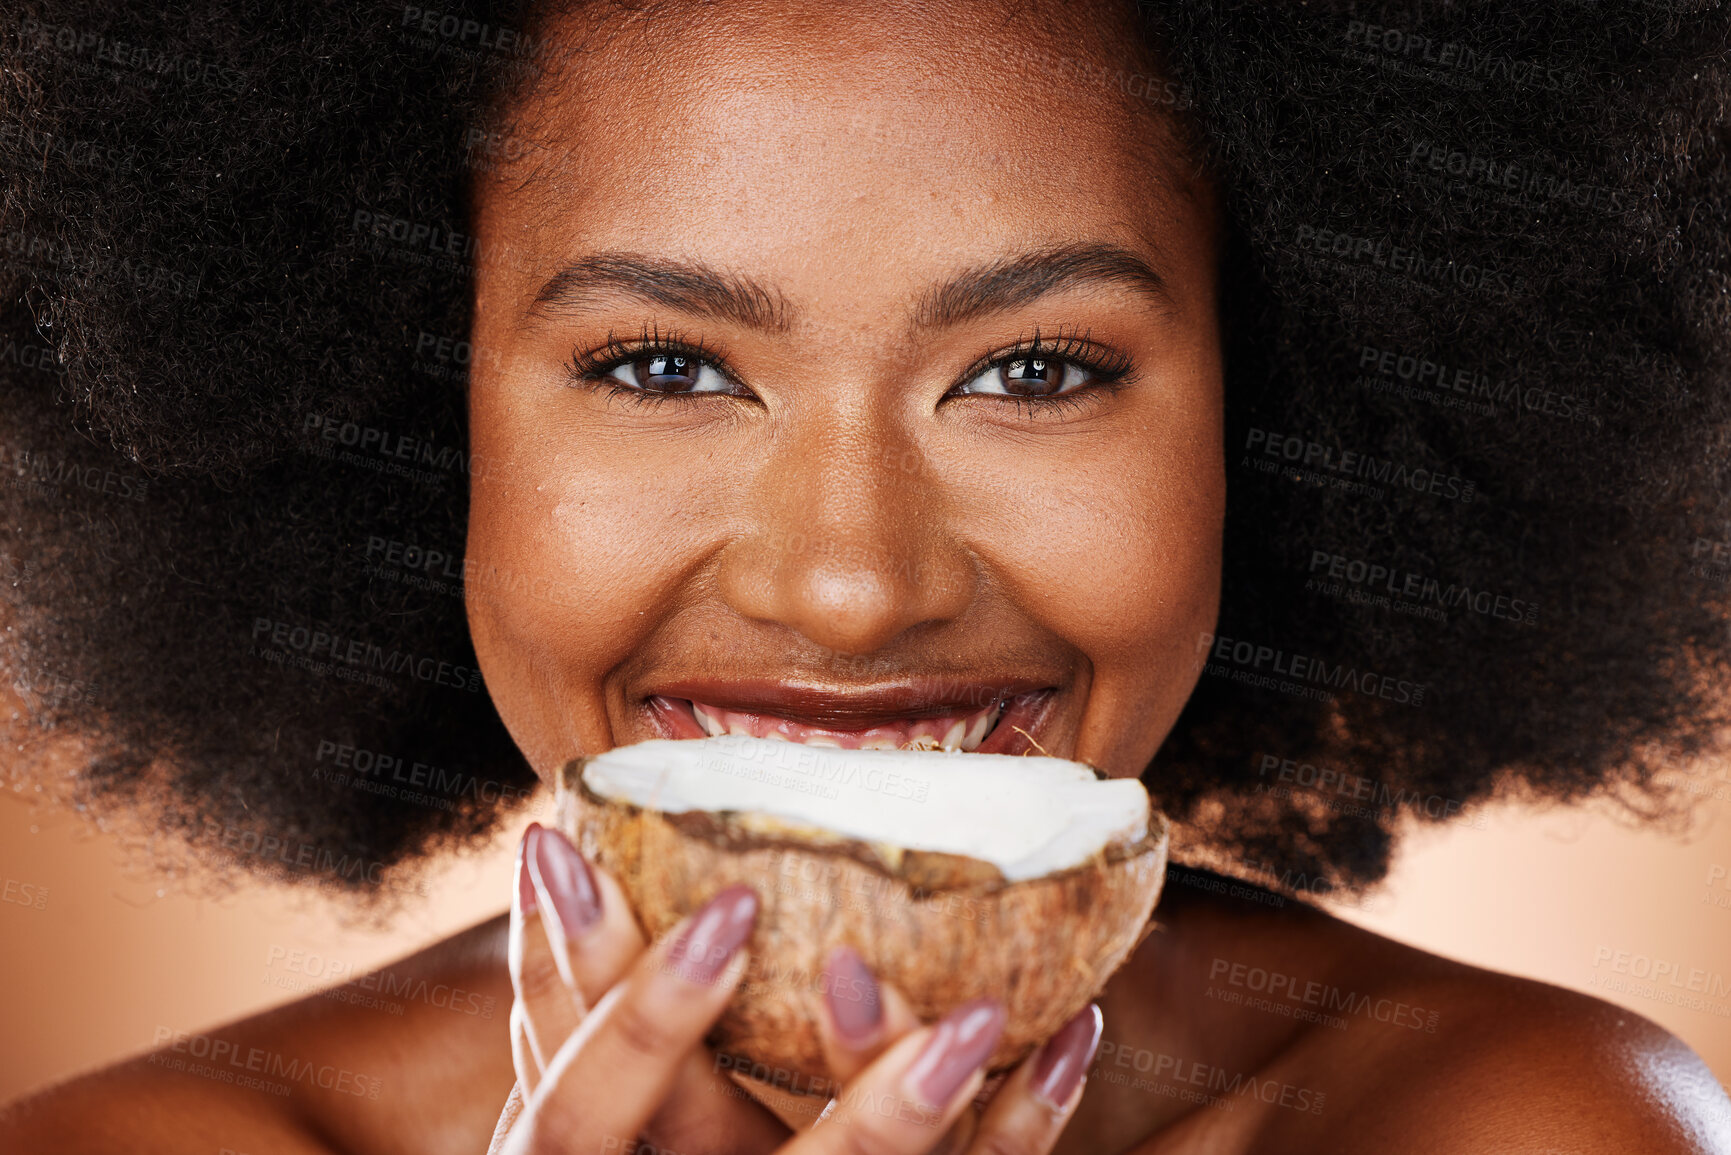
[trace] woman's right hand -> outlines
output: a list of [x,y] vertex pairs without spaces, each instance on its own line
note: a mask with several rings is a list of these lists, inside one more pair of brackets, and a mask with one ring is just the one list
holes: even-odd
[[893,988],[879,987],[851,951],[839,950],[829,964],[855,998],[829,998],[819,1020],[826,1059],[842,1090],[811,1129],[798,1135],[732,1083],[703,1041],[744,975],[749,958],[741,948],[755,921],[758,900],[748,887],[728,887],[652,946],[644,942],[617,880],[584,860],[561,833],[532,825],[520,851],[511,921],[510,965],[515,995],[510,1027],[518,1079],[489,1151],[509,1155],[574,1152],[629,1155],[642,1145],[679,1155],[739,1153],[916,1155],[934,1150],[1047,1153],[1080,1100],[1082,1077],[1099,1037],[1099,1012],[1091,1005],[1009,1077],[979,1117],[968,1107],[985,1079],[981,1069],[1003,1029],[1004,1009],[990,1001],[973,1002],[922,1028]]

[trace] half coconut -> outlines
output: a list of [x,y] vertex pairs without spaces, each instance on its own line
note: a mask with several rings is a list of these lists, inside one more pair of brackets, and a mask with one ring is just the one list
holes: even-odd
[[899,988],[922,1021],[932,1021],[968,999],[991,996],[1007,1005],[1009,1022],[987,1068],[994,1073],[1017,1063],[1092,999],[1147,933],[1164,876],[1169,829],[1137,779],[1108,779],[1085,764],[1047,757],[931,751],[852,750],[728,734],[707,739],[647,741],[567,764],[558,787],[558,824],[588,857],[620,879],[647,938],[655,940],[725,886],[745,882],[761,899],[745,978],[708,1041],[720,1051],[774,1071],[777,1084],[818,1094],[833,1092],[817,1035],[828,953],[838,944],[852,945],[875,975]]

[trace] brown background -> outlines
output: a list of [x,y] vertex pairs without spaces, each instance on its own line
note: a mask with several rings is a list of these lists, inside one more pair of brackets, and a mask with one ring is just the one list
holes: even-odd
[[[0,944],[0,1100],[151,1047],[158,1028],[195,1031],[280,1003],[332,982],[331,971],[357,974],[504,909],[508,902],[510,856],[527,811],[492,849],[445,864],[430,877],[431,897],[411,899],[383,926],[368,925],[347,903],[272,887],[254,887],[212,899],[166,877],[149,860],[127,862],[123,840],[96,831],[84,817],[35,799],[34,787],[13,781],[0,799]],[[1390,882],[1362,908],[1339,908],[1351,920],[1439,953],[1607,997],[1663,1024],[1701,1052],[1722,1083],[1731,1082],[1731,996],[1695,995],[1708,1006],[1679,1006],[1648,989],[1614,990],[1595,984],[1638,981],[1597,960],[1617,952],[1674,962],[1685,979],[1695,967],[1731,985],[1731,889],[1718,875],[1731,874],[1726,819],[1731,779],[1705,775],[1693,781],[1702,798],[1692,831],[1668,834],[1625,826],[1601,808],[1537,812],[1509,806],[1479,811],[1446,827],[1420,828],[1407,840]],[[284,960],[296,951],[307,953],[296,974]]]

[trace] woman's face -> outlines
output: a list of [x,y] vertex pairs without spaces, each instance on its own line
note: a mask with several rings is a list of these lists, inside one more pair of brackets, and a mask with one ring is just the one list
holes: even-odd
[[1125,777],[1145,768],[1194,687],[1198,639],[1216,619],[1224,495],[1222,398],[1212,197],[1177,150],[1125,15],[1062,5],[898,4],[769,3],[706,5],[639,24],[575,14],[549,30],[578,62],[518,109],[532,158],[487,176],[476,189],[477,282],[471,412],[474,461],[468,612],[487,687],[517,742],[543,777],[571,757],[655,737],[703,737],[702,713],[724,726],[842,745],[903,744],[924,734],[987,752],[1051,752]]

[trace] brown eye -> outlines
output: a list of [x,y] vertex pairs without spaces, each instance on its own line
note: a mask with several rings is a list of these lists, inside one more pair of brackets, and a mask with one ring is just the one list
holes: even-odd
[[1000,362],[980,373],[961,387],[960,392],[1026,398],[1049,397],[1072,391],[1094,380],[1094,374],[1078,365],[1061,357],[1039,356],[1035,357],[1018,357]]
[[730,387],[725,378],[713,367],[699,358],[681,353],[652,353],[635,357],[605,374],[610,378],[638,387],[646,392],[668,393],[728,392]]
[[1008,362],[999,368],[1000,378],[1006,392],[1024,396],[1041,396],[1058,391],[1065,384],[1065,370],[1070,367],[1063,361],[1046,358],[1032,358]]

